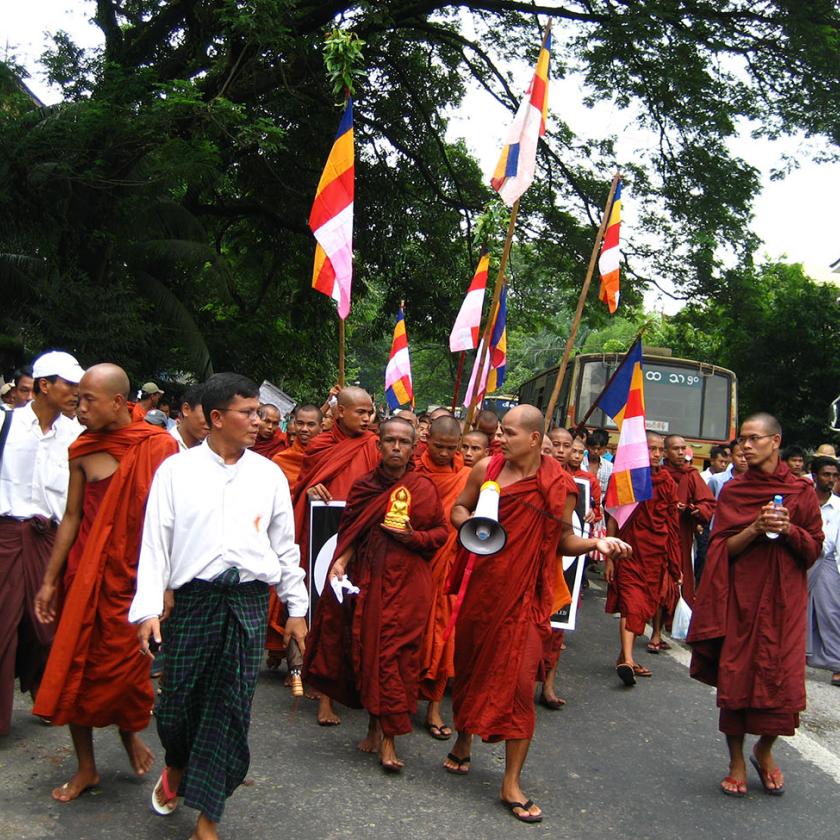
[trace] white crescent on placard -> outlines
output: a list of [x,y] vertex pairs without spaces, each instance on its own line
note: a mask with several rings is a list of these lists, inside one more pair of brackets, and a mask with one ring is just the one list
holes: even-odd
[[[583,524],[580,519],[578,512],[574,509],[572,516],[573,533],[578,536],[582,536],[584,532]],[[563,567],[565,573],[574,563],[577,557],[563,556]]]
[[327,574],[334,555],[337,544],[337,534],[334,534],[322,547],[317,556],[315,563],[313,582],[316,590],[319,596],[323,593]]

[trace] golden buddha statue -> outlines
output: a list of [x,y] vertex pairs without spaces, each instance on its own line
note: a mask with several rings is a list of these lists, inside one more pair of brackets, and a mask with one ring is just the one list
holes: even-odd
[[408,530],[409,512],[411,500],[411,495],[405,486],[399,486],[393,490],[391,494],[387,511],[383,521],[384,526],[397,530]]

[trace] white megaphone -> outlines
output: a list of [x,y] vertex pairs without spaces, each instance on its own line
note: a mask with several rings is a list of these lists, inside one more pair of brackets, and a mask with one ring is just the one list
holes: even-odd
[[459,540],[462,546],[472,553],[479,555],[491,555],[503,550],[507,540],[507,533],[498,520],[498,514],[500,494],[500,485],[494,481],[485,481],[481,486],[479,498],[473,516],[462,524],[459,530]]

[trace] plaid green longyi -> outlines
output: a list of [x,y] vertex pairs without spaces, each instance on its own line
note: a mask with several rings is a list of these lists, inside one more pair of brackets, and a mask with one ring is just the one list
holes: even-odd
[[240,583],[237,569],[229,569],[211,582],[194,580],[175,592],[175,606],[165,626],[165,669],[159,706],[156,715],[159,737],[166,751],[166,765],[186,768],[179,792],[187,806],[198,810],[215,823],[221,819],[227,798],[244,780],[249,766],[250,754],[247,740],[252,701],[265,644],[269,588],[264,582]]

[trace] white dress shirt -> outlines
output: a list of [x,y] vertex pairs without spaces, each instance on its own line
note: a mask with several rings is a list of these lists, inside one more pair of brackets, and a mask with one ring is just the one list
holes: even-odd
[[823,525],[824,540],[819,560],[826,558],[833,558],[840,572],[840,559],[837,555],[840,539],[840,499],[832,493],[826,503],[820,505]]
[[295,538],[293,512],[288,483],[281,469],[266,458],[246,449],[236,464],[225,464],[205,440],[202,444],[165,460],[155,474],[147,503],[137,577],[137,590],[129,612],[129,621],[137,623],[162,613],[164,590],[178,588],[195,579],[210,581],[231,567],[238,569],[241,583],[258,580],[275,586],[278,597],[286,604],[290,617],[305,616],[308,609],[308,597]]
[[22,520],[40,516],[59,522],[65,513],[69,480],[68,448],[84,429],[79,423],[60,414],[47,432],[42,432],[39,421],[30,402],[27,405],[14,410],[0,466],[0,515]]
[[179,451],[183,452],[188,450],[189,448],[184,441],[179,428],[176,423],[175,427],[168,430],[171,435],[176,441],[179,447]]

